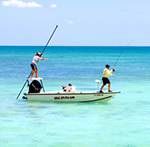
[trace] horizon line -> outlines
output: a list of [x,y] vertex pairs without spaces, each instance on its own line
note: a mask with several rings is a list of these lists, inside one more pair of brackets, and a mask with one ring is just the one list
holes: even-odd
[[[46,46],[49,47],[150,47],[150,45],[48,45],[50,46]],[[43,47],[46,45],[0,45],[0,47],[24,47],[22,46],[29,47]]]

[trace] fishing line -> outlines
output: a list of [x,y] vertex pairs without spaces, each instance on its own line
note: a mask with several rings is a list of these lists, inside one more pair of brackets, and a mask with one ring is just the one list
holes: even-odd
[[113,65],[113,67],[116,67],[117,65],[120,61],[120,60],[123,55],[125,51],[123,48],[116,60]]

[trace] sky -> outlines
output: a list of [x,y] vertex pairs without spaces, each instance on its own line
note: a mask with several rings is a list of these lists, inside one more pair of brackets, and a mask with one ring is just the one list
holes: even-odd
[[0,0],[0,45],[45,45],[48,39],[56,25],[59,26],[52,40],[51,44],[59,46],[131,46],[143,46],[150,46],[150,10],[149,8],[150,4],[150,0],[77,0],[73,1],[69,0]]

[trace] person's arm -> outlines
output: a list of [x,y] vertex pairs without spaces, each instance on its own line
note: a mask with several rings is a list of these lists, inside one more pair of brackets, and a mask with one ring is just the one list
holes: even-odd
[[44,58],[41,60],[48,60],[48,58]]
[[39,60],[48,60],[48,58],[38,57]]
[[115,69],[113,67],[110,71],[109,69],[110,74],[109,72],[110,76],[115,72]]

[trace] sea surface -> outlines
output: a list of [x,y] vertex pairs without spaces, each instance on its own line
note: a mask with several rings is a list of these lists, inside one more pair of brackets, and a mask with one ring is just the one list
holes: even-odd
[[[44,56],[48,58],[48,61],[40,61],[39,65],[39,76],[43,78],[46,91],[61,91],[61,86],[70,83],[76,86],[78,91],[98,91],[100,86],[95,83],[96,78],[101,80],[101,74],[103,69],[106,64],[109,64],[117,70],[111,78],[112,90],[122,92],[107,102],[100,102],[66,104],[30,102],[22,99],[22,94],[17,101],[16,98],[28,76],[30,72],[30,64],[33,56],[36,51],[40,51],[44,48],[40,46],[0,46],[0,88],[1,92],[0,99],[0,147],[84,147],[150,147],[150,47],[56,47],[52,46],[47,48],[44,53]],[[23,93],[27,91],[26,87],[23,92]]]

